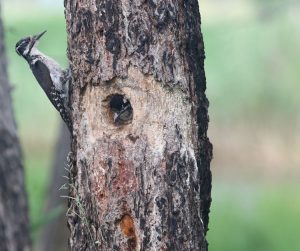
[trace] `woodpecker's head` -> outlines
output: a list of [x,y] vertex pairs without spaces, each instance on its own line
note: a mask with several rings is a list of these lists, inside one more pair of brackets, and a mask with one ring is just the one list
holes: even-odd
[[16,51],[18,55],[25,57],[29,55],[30,55],[32,48],[36,45],[39,40],[46,32],[47,31],[45,31],[41,33],[30,37],[26,37],[22,39],[18,42],[17,41],[16,47]]

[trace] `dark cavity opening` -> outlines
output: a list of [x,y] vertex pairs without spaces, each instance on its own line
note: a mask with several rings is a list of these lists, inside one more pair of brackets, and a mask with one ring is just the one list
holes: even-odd
[[109,102],[109,106],[112,116],[113,122],[117,125],[122,125],[126,124],[131,123],[133,116],[133,110],[129,100],[123,95],[117,94],[113,94],[115,95],[110,96]]

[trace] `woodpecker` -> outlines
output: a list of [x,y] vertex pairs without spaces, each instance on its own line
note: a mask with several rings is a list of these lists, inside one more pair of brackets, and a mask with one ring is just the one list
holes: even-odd
[[70,77],[69,70],[62,70],[58,63],[56,61],[40,52],[36,47],[40,38],[47,32],[45,31],[41,33],[36,35],[23,38],[17,42],[16,46],[16,50],[17,54],[25,59],[29,65],[33,74],[41,87],[53,105],[60,114],[62,118],[67,125],[70,131],[72,131],[72,122],[70,114],[69,101],[69,89]]
[[132,120],[133,114],[133,110],[131,105],[129,101],[125,98],[123,98],[122,102],[120,109],[114,109],[114,113],[113,117],[114,123],[118,124],[125,124]]

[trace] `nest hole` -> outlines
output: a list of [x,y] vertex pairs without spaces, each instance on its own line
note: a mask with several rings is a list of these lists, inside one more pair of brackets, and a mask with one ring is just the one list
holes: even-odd
[[132,122],[133,114],[133,110],[130,101],[124,95],[118,94],[113,94],[115,95],[111,95],[108,99],[110,114],[112,118],[113,123],[116,125],[123,125],[128,124]]

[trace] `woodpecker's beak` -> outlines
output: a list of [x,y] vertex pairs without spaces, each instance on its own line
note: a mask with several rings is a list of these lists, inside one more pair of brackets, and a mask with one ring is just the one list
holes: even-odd
[[41,33],[33,36],[32,39],[33,43],[35,44],[46,32],[46,30]]
[[29,55],[31,51],[34,46],[39,40],[46,32],[46,30],[41,33],[33,36],[32,37],[30,44],[30,47],[28,53]]

